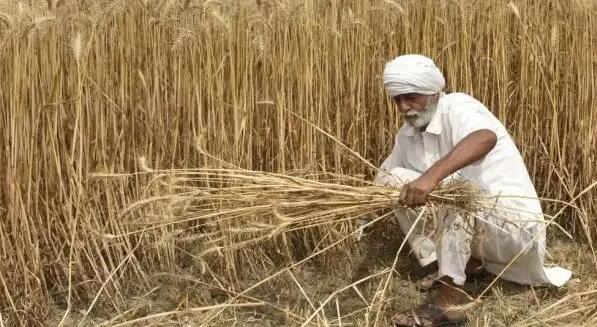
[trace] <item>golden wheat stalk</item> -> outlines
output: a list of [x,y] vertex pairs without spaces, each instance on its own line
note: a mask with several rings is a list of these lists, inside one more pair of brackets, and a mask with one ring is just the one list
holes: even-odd
[[[401,188],[384,186],[355,177],[323,172],[294,174],[284,174],[232,168],[206,168],[174,170],[150,170],[154,177],[148,184],[145,194],[154,194],[130,205],[123,211],[122,216],[129,216],[141,211],[145,212],[143,220],[137,220],[126,235],[150,231],[166,227],[199,229],[210,236],[215,244],[209,250],[222,249],[221,241],[226,240],[227,248],[236,247],[260,240],[268,239],[285,233],[363,218],[385,209],[392,209],[402,206],[400,199]],[[477,186],[470,182],[462,180],[454,180],[444,184],[430,195],[429,201],[431,205],[447,207],[468,213],[482,209],[484,200]],[[105,177],[110,175],[96,175]]]

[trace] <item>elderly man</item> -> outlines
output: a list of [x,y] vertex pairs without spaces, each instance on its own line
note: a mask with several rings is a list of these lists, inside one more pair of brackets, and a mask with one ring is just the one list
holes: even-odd
[[[435,282],[438,291],[420,307],[395,316],[394,323],[399,326],[435,326],[464,320],[464,312],[450,308],[467,303],[471,298],[462,290],[468,275],[484,270],[510,281],[528,285],[552,284],[558,286],[567,282],[572,273],[562,268],[544,268],[545,244],[545,225],[537,195],[518,149],[506,129],[484,105],[470,96],[462,93],[443,94],[445,83],[443,75],[431,59],[420,55],[404,55],[386,63],[383,75],[386,92],[392,98],[405,122],[396,137],[392,153],[383,163],[376,179],[378,183],[402,187],[401,199],[410,209],[396,209],[395,215],[405,235],[412,227],[414,232],[408,238],[413,252],[423,267],[437,260],[438,272],[426,278],[422,284],[430,287]],[[493,207],[479,212],[472,216],[443,209],[436,213],[436,227],[421,223],[413,227],[417,214],[415,208],[426,204],[429,195],[442,181],[454,177],[473,181],[488,195],[495,200]]]

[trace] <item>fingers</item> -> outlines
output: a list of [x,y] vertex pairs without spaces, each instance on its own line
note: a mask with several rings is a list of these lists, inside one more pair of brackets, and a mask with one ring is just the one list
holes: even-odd
[[426,204],[427,202],[427,194],[423,191],[416,189],[413,196],[412,204],[415,206],[422,206]]
[[413,187],[409,184],[406,184],[402,189],[400,196],[400,201],[407,206],[412,208],[422,206],[426,204],[428,199],[427,193],[423,191]]
[[416,189],[410,188],[409,193],[407,197],[407,204],[412,207],[418,207],[426,204],[426,198],[424,194],[423,193]]

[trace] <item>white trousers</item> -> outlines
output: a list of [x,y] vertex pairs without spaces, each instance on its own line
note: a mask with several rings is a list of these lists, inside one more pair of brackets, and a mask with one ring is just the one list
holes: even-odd
[[[483,262],[484,269],[507,280],[522,284],[537,285],[549,283],[560,287],[570,279],[571,272],[560,267],[544,268],[543,264],[545,253],[545,226],[534,215],[532,219],[527,216],[513,213],[481,212],[470,215],[465,215],[446,209],[440,209],[418,220],[417,224],[413,227],[419,215],[417,211],[400,207],[395,210],[395,216],[404,234],[411,232],[407,240],[420,264],[425,266],[437,260],[438,264],[438,271],[436,278],[447,276],[453,279],[455,284],[464,285],[466,280],[465,267],[471,257]],[[400,186],[419,177],[419,172],[397,167],[391,170],[389,174],[381,174],[375,179],[379,183],[391,186]],[[510,263],[517,256],[514,262]]]

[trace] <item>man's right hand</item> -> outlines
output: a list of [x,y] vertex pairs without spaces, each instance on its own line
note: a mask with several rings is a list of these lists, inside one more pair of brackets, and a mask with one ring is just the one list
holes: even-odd
[[418,178],[409,183],[404,185],[401,190],[400,199],[402,203],[409,207],[417,207],[425,205],[427,203],[429,195],[439,184],[436,180],[427,174],[423,174]]

